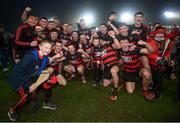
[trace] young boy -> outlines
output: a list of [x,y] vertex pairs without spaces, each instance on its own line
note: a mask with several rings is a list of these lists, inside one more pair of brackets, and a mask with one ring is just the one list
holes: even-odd
[[[26,93],[30,92],[30,93],[20,104],[11,107],[8,113],[9,119],[12,121],[16,121],[18,118],[18,116],[16,112],[18,108],[22,107],[27,101],[27,100],[31,99],[30,94],[36,90],[37,86],[35,82],[39,77],[43,70],[44,70],[48,63],[59,57],[59,54],[50,59],[47,58],[47,56],[51,51],[51,47],[52,47],[50,42],[45,40],[46,41],[42,41],[39,45],[39,50],[35,50],[27,53],[15,66],[13,70],[10,74],[8,78],[8,83],[17,91],[18,91],[21,97],[21,98],[25,96]],[[49,103],[49,100],[51,96],[51,91],[50,89],[45,92],[47,92],[47,96],[45,96],[45,103],[44,107],[46,107],[50,106],[54,109],[56,109],[55,105],[51,105],[53,104]],[[48,71],[46,71],[47,73],[48,75]]]

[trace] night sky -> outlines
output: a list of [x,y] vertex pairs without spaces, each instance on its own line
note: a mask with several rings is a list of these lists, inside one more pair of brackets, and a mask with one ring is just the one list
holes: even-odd
[[134,13],[138,11],[140,11],[144,12],[145,16],[145,23],[153,22],[160,22],[163,24],[168,24],[168,25],[176,23],[176,24],[180,24],[180,19],[169,20],[164,17],[163,12],[167,10],[170,11],[180,12],[180,0],[13,0],[5,0],[1,1],[0,13],[1,17],[0,18],[0,23],[4,24],[7,30],[11,32],[14,32],[19,24],[21,23],[21,15],[25,7],[28,6],[32,7],[34,13],[39,16],[39,17],[44,16],[49,18],[55,16],[59,17],[63,24],[65,22],[70,23],[74,23],[80,18],[78,18],[82,13],[86,11],[90,11],[95,14],[95,21],[94,26],[98,26],[101,22],[106,22],[109,12],[113,10],[117,12],[120,14],[125,11],[130,11]]

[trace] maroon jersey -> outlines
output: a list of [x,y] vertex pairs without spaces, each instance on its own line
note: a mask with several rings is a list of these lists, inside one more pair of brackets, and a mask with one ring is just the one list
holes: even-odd
[[133,51],[124,52],[120,49],[119,51],[118,49],[118,53],[123,62],[124,66],[126,72],[135,72],[141,68],[142,66],[140,60],[140,48],[137,48]]
[[66,54],[66,58],[73,66],[77,67],[82,64],[84,63],[82,58],[81,53],[77,52],[75,52],[72,56],[69,52]]
[[20,25],[17,30],[16,32],[16,36],[15,43],[17,47],[18,54],[20,55],[20,59],[22,57],[28,52],[34,48],[30,46],[31,42],[35,39],[36,36],[34,32],[35,31],[34,28],[30,27],[27,23],[24,24]]
[[106,65],[113,65],[119,62],[118,61],[118,60],[116,51],[110,46],[106,46],[106,48],[105,46],[102,52],[101,51],[101,56],[103,64]]
[[141,40],[146,41],[147,39],[148,31],[148,27],[145,25],[143,24],[139,27],[134,26],[136,25],[130,25],[129,30],[130,35],[132,31],[136,31],[140,32],[140,36],[139,34]]

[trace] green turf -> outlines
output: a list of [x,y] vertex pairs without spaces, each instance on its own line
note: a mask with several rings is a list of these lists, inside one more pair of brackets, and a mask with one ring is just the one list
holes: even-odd
[[[124,87],[119,91],[118,98],[117,102],[113,103],[109,100],[109,96],[111,92],[111,87],[106,88],[99,85],[98,87],[92,87],[91,83],[89,78],[88,83],[84,85],[80,83],[79,79],[76,79],[69,82],[66,87],[59,86],[53,87],[53,93],[52,102],[56,102],[59,106],[59,107],[56,111],[46,110],[41,107],[38,111],[33,109],[31,105],[27,105],[21,112],[21,117],[20,121],[67,121],[65,122],[72,121],[77,121],[75,122],[85,121],[129,121],[180,121],[180,103],[176,103],[171,100],[174,98],[177,91],[176,82],[171,80],[166,80],[164,86],[164,91],[163,95],[161,99],[150,102],[147,101],[142,97],[140,84],[137,84],[135,93],[131,95],[126,93]],[[7,116],[7,112],[10,106],[15,103],[18,99],[17,95],[10,87],[6,82],[6,78],[8,74],[0,73],[0,121],[9,121]],[[39,96],[39,100],[42,105],[43,103],[43,96],[44,94],[42,90]]]

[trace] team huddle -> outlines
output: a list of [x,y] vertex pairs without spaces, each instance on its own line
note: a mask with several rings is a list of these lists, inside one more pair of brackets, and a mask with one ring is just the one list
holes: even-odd
[[[101,23],[97,29],[96,27],[88,28],[84,19],[80,19],[80,21],[77,25],[77,30],[71,24],[65,23],[61,26],[59,18],[52,18],[54,19],[49,21],[46,17],[39,18],[32,14],[31,8],[27,7],[22,14],[22,24],[17,28],[15,41],[13,47],[13,56],[16,63],[8,78],[8,83],[21,95],[21,100],[10,108],[8,115],[11,121],[15,121],[18,119],[17,110],[23,106],[29,100],[36,107],[38,106],[37,101],[37,95],[40,90],[45,90],[44,103],[43,108],[53,110],[57,109],[57,105],[50,102],[50,97],[51,99],[53,85],[58,84],[64,86],[70,82],[74,78],[79,78],[82,84],[86,84],[88,74],[93,76],[92,77],[91,85],[95,87],[101,84],[105,87],[112,85],[112,93],[110,96],[110,101],[116,101],[118,98],[118,93],[123,83],[125,83],[126,92],[130,94],[134,93],[137,77],[142,83],[142,94],[145,99],[151,101],[160,98],[161,96],[163,80],[163,75],[168,71],[174,79],[176,75],[172,72],[175,65],[176,55],[171,55],[171,50],[179,36],[179,29],[176,27],[170,32],[159,23],[154,24],[153,29],[143,24],[144,16],[143,12],[136,12],[134,16],[134,24],[128,25],[117,21],[117,12],[111,12],[108,18],[108,23]],[[121,71],[122,76],[119,75]]]

